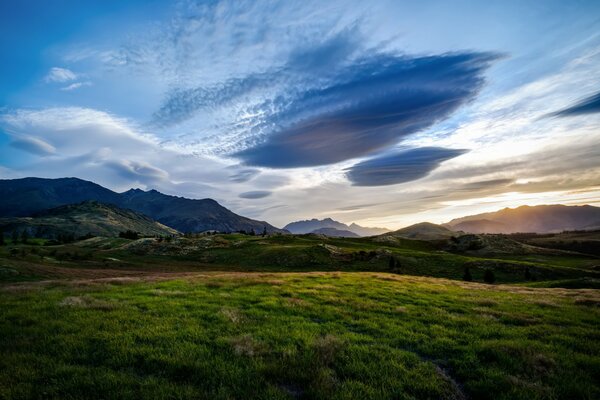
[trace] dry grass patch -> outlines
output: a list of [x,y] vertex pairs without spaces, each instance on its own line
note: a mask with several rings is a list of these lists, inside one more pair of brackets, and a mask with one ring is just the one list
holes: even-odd
[[336,336],[331,334],[327,334],[327,335],[316,338],[313,344],[314,351],[317,357],[324,365],[328,365],[334,361],[335,357],[342,348],[343,344],[342,340]]
[[264,351],[264,347],[254,339],[253,339],[251,335],[247,334],[242,336],[233,338],[229,341],[233,348],[236,354],[251,357],[257,356]]
[[222,309],[221,307],[220,313],[228,320],[232,323],[237,324],[241,323],[245,320],[245,316],[238,309],[232,308],[223,307]]
[[82,308],[86,309],[107,310],[111,310],[117,308],[117,304],[89,296],[70,296],[63,299],[59,304],[60,306]]

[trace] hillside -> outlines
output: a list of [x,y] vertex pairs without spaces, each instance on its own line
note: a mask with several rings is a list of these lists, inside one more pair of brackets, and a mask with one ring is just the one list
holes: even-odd
[[60,235],[71,235],[78,237],[90,234],[96,236],[105,236],[109,237],[116,236],[121,232],[131,230],[146,236],[171,236],[179,233],[175,230],[159,223],[142,214],[129,210],[120,208],[113,205],[98,203],[91,200],[77,204],[62,206],[40,212],[31,217],[0,218],[0,228],[3,232],[26,231],[32,236],[54,238]]
[[547,205],[539,206],[523,206],[513,209],[507,208],[494,212],[468,216],[452,220],[443,225],[454,230],[461,230],[471,233],[507,233],[528,232],[545,233],[558,232],[566,230],[581,230],[597,228],[600,224],[600,208],[587,205],[581,206]]
[[268,232],[285,232],[263,221],[257,221],[236,214],[211,199],[190,199],[162,194],[155,190],[145,191],[135,189],[119,194],[94,183],[76,178],[44,179],[39,178],[26,178],[10,180],[0,180],[0,217],[26,217],[47,209],[89,200],[118,206],[138,212],[181,232],[200,232],[208,230],[227,232],[253,229],[257,232],[262,232],[266,228]]
[[317,230],[324,229],[333,229],[352,232],[358,236],[373,236],[389,232],[389,230],[385,228],[379,228],[363,227],[354,223],[348,225],[330,218],[326,218],[321,220],[312,218],[314,219],[292,222],[286,225],[283,229],[284,229],[294,234],[319,233]]
[[400,237],[409,239],[426,240],[444,240],[458,234],[457,233],[443,226],[434,224],[432,223],[424,222],[416,224],[382,235],[383,236],[387,236]]
[[313,231],[310,233],[316,234],[320,234],[332,237],[358,237],[360,236],[355,233],[347,230],[343,230],[332,228],[321,228]]

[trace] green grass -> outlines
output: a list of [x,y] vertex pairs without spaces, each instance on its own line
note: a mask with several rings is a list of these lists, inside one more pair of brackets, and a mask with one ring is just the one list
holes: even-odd
[[[525,269],[529,270],[534,279],[539,282],[577,280],[584,283],[591,279],[600,279],[600,271],[593,266],[598,265],[599,259],[580,255],[555,255],[541,254],[519,255],[482,255],[456,254],[440,250],[432,243],[414,240],[400,239],[392,243],[379,241],[371,238],[328,238],[311,235],[294,236],[288,235],[263,237],[232,234],[190,239],[179,238],[173,241],[140,245],[127,239],[113,238],[100,238],[58,246],[26,245],[9,245],[0,247],[0,267],[6,267],[10,273],[0,273],[0,281],[12,281],[55,278],[57,274],[44,272],[44,267],[102,270],[179,271],[225,270],[232,271],[305,271],[388,271],[389,257],[394,257],[400,262],[400,273],[409,275],[437,277],[461,280],[467,265],[475,281],[482,282],[485,270],[493,269],[498,283],[527,283]],[[23,263],[41,266],[40,268],[23,268]]]
[[538,289],[461,283],[437,279],[370,273],[312,273],[270,274],[240,273],[236,274],[212,274],[169,281],[129,282],[120,280],[104,283],[5,286],[0,292],[0,398],[110,399],[115,398],[285,399],[302,398],[329,399],[455,399],[459,398],[502,399],[595,399],[600,397],[600,310],[597,290]]

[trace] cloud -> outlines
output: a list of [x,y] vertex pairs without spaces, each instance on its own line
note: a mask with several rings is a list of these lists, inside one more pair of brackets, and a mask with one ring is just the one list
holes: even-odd
[[84,81],[86,82],[76,82],[69,85],[61,88],[60,90],[63,91],[72,91],[79,88],[92,85],[92,82],[88,81]]
[[250,192],[245,192],[240,194],[239,196],[240,198],[249,199],[259,199],[267,197],[271,195],[273,193],[270,191],[248,191]]
[[247,168],[246,169],[242,169],[237,171],[233,174],[229,176],[229,180],[235,183],[243,183],[248,181],[252,179],[257,176],[261,172],[257,169],[253,169]]
[[13,139],[9,144],[14,147],[37,155],[44,156],[55,154],[56,148],[50,144],[38,138],[33,137],[29,136],[21,136]]
[[551,114],[549,115],[554,116],[564,117],[573,116],[587,114],[596,113],[600,112],[600,92],[586,98],[575,104],[569,107]]
[[104,164],[114,170],[123,177],[128,179],[141,181],[145,183],[157,180],[165,180],[170,176],[167,172],[146,162],[123,160],[116,161],[109,161]]
[[[404,56],[376,55],[357,61],[337,75],[334,82],[329,82],[321,87],[297,93],[293,99],[274,100],[267,106],[276,111],[266,117],[270,129],[263,143],[238,152],[232,155],[249,165],[277,168],[287,168],[326,165],[367,155],[394,144],[404,137],[422,130],[447,117],[462,105],[473,99],[485,83],[482,74],[498,56],[486,53],[460,53],[416,58]],[[269,111],[263,106],[262,114]]]
[[48,73],[45,78],[45,81],[49,83],[62,83],[75,80],[79,76],[69,69],[57,67],[52,67]]
[[466,152],[464,150],[450,149],[431,147],[424,147],[388,154],[361,162],[347,169],[347,176],[354,186],[378,186],[398,184],[415,180],[425,177],[428,173],[439,166],[442,162],[458,156]]

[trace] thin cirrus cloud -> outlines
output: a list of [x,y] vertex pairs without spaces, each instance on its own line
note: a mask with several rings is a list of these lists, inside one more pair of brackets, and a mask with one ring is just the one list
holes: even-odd
[[392,185],[416,180],[426,176],[444,161],[457,157],[467,151],[456,149],[449,149],[434,147],[424,147],[388,154],[363,161],[347,169],[347,176],[354,186],[377,186]]
[[79,77],[72,71],[66,68],[54,67],[50,69],[44,80],[47,82],[58,83],[62,83],[75,80]]
[[564,117],[580,115],[600,112],[600,92],[599,92],[589,97],[588,97],[573,105],[564,109],[551,114],[551,116],[555,116]]
[[248,165],[276,168],[288,168],[326,165],[368,155],[396,143],[404,137],[423,130],[448,116],[477,95],[484,83],[483,72],[500,56],[488,53],[460,53],[415,58],[404,56],[378,55],[357,61],[323,87],[310,89],[297,94],[293,99],[271,100],[261,114],[268,113],[268,109],[277,110],[268,117],[267,125],[274,128],[265,137],[264,142],[232,154]]

